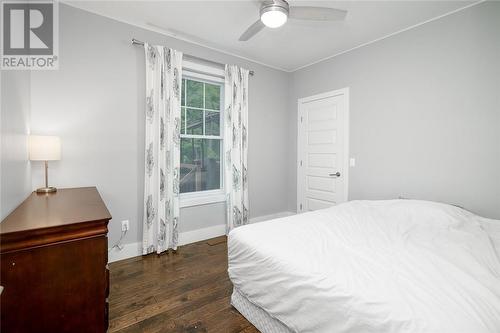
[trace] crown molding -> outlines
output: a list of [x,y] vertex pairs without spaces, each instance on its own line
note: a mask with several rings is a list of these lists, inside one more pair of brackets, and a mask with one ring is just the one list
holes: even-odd
[[464,10],[482,3],[488,0],[480,0],[480,1],[467,5],[446,13],[408,27],[386,35],[382,37],[363,43],[351,48],[337,53],[317,60],[313,62],[303,65],[292,70],[291,73],[314,65],[347,53],[380,41],[399,34],[416,28],[431,22],[433,22],[448,16]]
[[292,69],[283,68],[276,66],[257,60],[220,48],[208,45],[191,39],[181,35],[169,32],[146,23],[142,24],[121,19],[100,13],[99,12],[80,7],[69,0],[60,0],[60,2],[71,7],[113,20],[119,22],[157,33],[165,36],[173,38],[195,45],[202,47],[224,54],[280,71],[291,73],[298,71],[317,64],[358,49],[386,39],[421,26],[438,20],[488,1],[489,0],[481,0],[456,9],[446,13],[421,22],[389,34],[383,36],[329,56],[325,57],[319,59]]
[[[147,23],[137,23],[103,14],[89,9],[80,7],[69,0],[59,0],[59,2],[71,7],[90,13],[113,20],[118,22],[123,23],[160,34],[169,37],[189,43],[195,45],[205,48],[227,55],[231,56],[263,66],[277,70],[285,72],[291,72],[290,70],[269,64],[263,62],[258,60],[234,53],[233,52],[205,44],[175,33],[169,32],[165,30]],[[214,61],[216,60],[208,59],[207,60]],[[132,39],[133,35],[129,38]]]

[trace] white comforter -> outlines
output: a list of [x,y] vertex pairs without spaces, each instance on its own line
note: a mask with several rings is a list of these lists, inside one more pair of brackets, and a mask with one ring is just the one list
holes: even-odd
[[[431,202],[404,200],[385,201],[353,201],[332,208],[240,227],[229,233],[229,275],[235,287],[251,301],[296,332],[334,333],[373,332],[382,333],[401,332],[458,333],[500,332],[500,262],[491,237],[482,225],[483,219],[457,207]],[[494,227],[496,221],[490,220],[490,226]]]

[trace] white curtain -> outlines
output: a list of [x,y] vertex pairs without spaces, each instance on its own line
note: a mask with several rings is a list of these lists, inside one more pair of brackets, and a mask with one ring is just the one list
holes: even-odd
[[181,120],[180,116],[182,68],[182,53],[165,47],[145,44],[146,72],[145,148],[144,208],[143,225],[143,255],[154,252],[160,253],[169,249],[176,249],[178,241],[179,200],[180,146],[180,132]]
[[249,217],[247,155],[248,149],[248,81],[249,71],[245,69],[232,65],[226,65],[225,72],[225,116],[224,127],[225,165],[225,184],[227,215],[227,226],[226,231],[228,232],[234,228],[248,223]]

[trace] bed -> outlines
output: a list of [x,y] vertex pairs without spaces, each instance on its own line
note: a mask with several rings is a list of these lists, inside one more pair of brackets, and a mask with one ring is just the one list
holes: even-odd
[[500,221],[482,218],[455,206],[431,202],[411,200],[390,200],[386,201],[353,201],[326,209],[244,226],[231,230],[228,239],[228,273],[234,287],[231,303],[263,333],[280,333],[299,332],[332,333],[375,332],[379,333],[406,332],[465,333],[500,332]]

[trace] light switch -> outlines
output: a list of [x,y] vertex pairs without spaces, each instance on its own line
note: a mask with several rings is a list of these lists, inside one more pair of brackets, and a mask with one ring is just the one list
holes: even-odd
[[350,167],[355,167],[355,158],[350,158],[349,163]]

